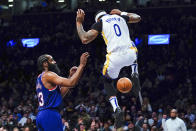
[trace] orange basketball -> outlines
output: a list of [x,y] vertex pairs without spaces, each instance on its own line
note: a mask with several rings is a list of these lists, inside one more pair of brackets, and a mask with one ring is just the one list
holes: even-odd
[[130,79],[126,77],[122,77],[124,78],[120,78],[117,82],[117,89],[122,93],[127,93],[131,91],[132,87],[132,83]]

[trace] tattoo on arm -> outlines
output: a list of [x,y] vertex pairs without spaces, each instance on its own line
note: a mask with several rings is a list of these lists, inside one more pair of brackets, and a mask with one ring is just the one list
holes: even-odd
[[90,30],[87,32],[84,30],[82,24],[77,24],[77,31],[80,38],[83,44],[87,44],[92,41],[97,37],[98,33],[98,31],[94,30]]
[[84,39],[86,31],[84,31],[82,24],[78,24],[80,25],[77,25],[77,31],[79,36],[81,40]]

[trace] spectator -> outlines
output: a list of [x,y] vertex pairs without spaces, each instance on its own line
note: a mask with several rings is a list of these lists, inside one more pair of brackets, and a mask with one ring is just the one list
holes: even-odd
[[191,130],[190,128],[188,131],[196,131],[196,122],[195,120],[192,124]]
[[134,123],[132,122],[131,121],[128,125],[128,131],[134,131],[135,129]]
[[19,131],[19,130],[16,126],[15,128],[14,126],[13,131]]
[[8,119],[8,125],[9,129],[13,129],[13,127],[17,125],[17,120],[15,119],[14,118],[12,114],[11,113]]
[[89,111],[89,115],[93,118],[95,118],[96,117],[98,108],[93,105],[93,107],[92,105]]
[[142,129],[139,131],[150,131],[148,127],[148,124],[144,123],[142,126]]
[[29,112],[24,112],[23,116],[19,122],[20,125],[21,123],[21,126],[24,126],[27,121],[28,113]]
[[172,109],[170,113],[170,117],[172,118],[169,118],[164,124],[163,122],[163,127],[164,131],[187,131],[185,124],[183,120],[177,117],[177,110],[176,109]]
[[144,97],[142,105],[142,111],[147,112],[152,112],[152,108],[148,98],[146,97]]
[[62,118],[63,130],[64,131],[66,131],[70,129],[69,124],[66,119]]
[[82,122],[79,126],[79,131],[85,131],[86,129],[86,127]]
[[104,123],[104,130],[107,131],[112,131],[109,127],[109,123],[105,122],[107,123]]
[[94,119],[91,123],[90,131],[97,131],[98,128],[96,127],[96,123]]
[[188,108],[187,113],[185,116],[185,118],[187,118],[193,123],[195,120],[195,114],[192,113],[190,108],[189,110]]
[[136,130],[141,131],[145,130],[146,131],[147,128],[148,130],[147,119],[147,118],[142,117],[144,116],[140,116],[136,122],[135,124],[136,128]]
[[33,131],[33,129],[31,127],[27,126],[25,126],[23,130],[24,131]]
[[151,129],[151,131],[158,131],[158,128],[155,126],[154,125]]

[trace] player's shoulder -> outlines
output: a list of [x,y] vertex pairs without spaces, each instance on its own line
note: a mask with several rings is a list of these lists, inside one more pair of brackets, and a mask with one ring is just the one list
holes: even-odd
[[51,71],[46,71],[48,72],[43,73],[42,78],[47,78],[45,79],[50,78],[57,76],[57,74]]

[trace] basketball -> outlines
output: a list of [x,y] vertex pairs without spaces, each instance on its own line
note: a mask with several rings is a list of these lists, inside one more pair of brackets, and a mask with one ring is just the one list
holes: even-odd
[[122,93],[127,93],[131,91],[132,87],[132,83],[130,79],[126,77],[122,77],[124,78],[120,78],[117,82],[117,87],[118,91],[120,91]]

